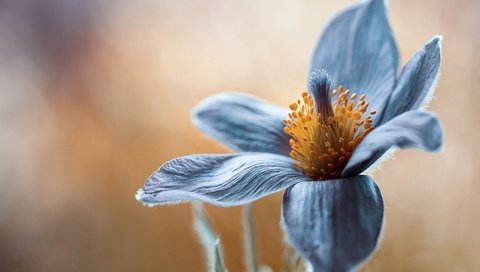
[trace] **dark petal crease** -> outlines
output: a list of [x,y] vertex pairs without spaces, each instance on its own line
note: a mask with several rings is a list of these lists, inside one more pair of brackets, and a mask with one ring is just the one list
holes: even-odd
[[280,155],[265,153],[240,153],[238,154],[210,155],[193,155],[177,158],[167,162],[148,178],[143,189],[138,190],[136,199],[148,205],[167,204],[173,202],[192,201],[197,200],[220,206],[233,206],[248,203],[264,196],[284,189],[298,182],[310,180],[294,170],[290,158]]
[[328,72],[337,85],[341,85],[360,94],[367,93],[367,100],[370,104],[370,109],[375,109],[378,113],[374,119],[379,117],[392,90],[395,83],[398,64],[398,52],[388,20],[384,0],[361,1],[337,15],[328,25],[319,39],[313,54],[310,66],[310,72],[323,69]]
[[283,120],[287,118],[287,110],[251,97],[244,95],[232,93],[224,93],[209,97],[200,102],[192,111],[192,119],[194,124],[202,131],[208,135],[224,144],[235,151],[242,152],[264,152],[278,154],[282,154],[287,156],[290,151],[288,142],[289,138],[283,131],[284,126]]
[[443,134],[441,126],[435,114],[424,111],[409,111],[398,116],[369,133],[365,138],[356,148],[342,173],[342,177],[348,177],[357,175],[363,172],[382,156],[386,152],[392,147],[407,148],[417,148],[432,152],[437,151],[441,148],[443,140]]
[[290,242],[313,266],[315,271],[349,271],[355,268],[368,258],[376,248],[383,222],[384,212],[383,200],[379,189],[370,176],[357,176],[349,179],[330,180],[319,182],[305,182],[299,183],[286,190],[283,202],[282,217],[283,227]]
[[424,48],[418,51],[412,56],[403,69],[396,86],[387,105],[382,121],[383,124],[396,116],[404,112],[421,108],[429,101],[433,93],[435,83],[438,77],[441,63],[441,36],[436,36],[427,43]]

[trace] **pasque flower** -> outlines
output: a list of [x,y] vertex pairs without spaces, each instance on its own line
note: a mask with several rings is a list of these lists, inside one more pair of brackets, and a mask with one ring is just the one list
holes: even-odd
[[143,188],[137,192],[136,199],[148,205],[187,201],[201,201],[220,206],[232,206],[248,203],[267,195],[286,189],[282,205],[282,225],[289,241],[312,265],[316,271],[347,271],[355,268],[375,251],[383,223],[384,211],[383,200],[379,189],[371,177],[363,173],[392,148],[418,148],[428,151],[438,151],[442,144],[442,130],[435,114],[422,109],[430,98],[438,74],[441,60],[440,37],[436,36],[410,58],[398,76],[398,52],[387,17],[385,1],[381,0],[360,1],[337,15],[328,25],[319,39],[311,61],[308,89],[288,109],[276,106],[245,95],[230,93],[216,95],[203,100],[193,111],[193,122],[199,129],[239,153],[183,156],[167,162],[148,178]]

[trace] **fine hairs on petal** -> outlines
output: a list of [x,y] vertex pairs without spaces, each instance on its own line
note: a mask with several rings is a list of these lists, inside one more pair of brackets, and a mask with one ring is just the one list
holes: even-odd
[[[427,92],[426,96],[421,104],[420,103],[419,109],[426,109],[434,97],[433,94],[438,84],[441,74],[441,67],[439,67],[439,69],[434,79],[432,84]],[[440,53],[439,55],[441,60],[441,56],[442,48],[441,41],[443,40],[443,36],[441,35],[435,35],[429,42],[429,43],[435,40],[437,40],[438,45]]]
[[427,42],[424,47],[413,54],[403,68],[400,74],[396,85],[388,100],[381,122],[383,124],[405,112],[413,110],[424,109],[431,99],[439,77],[441,62],[441,36],[435,36]]
[[208,267],[209,271],[216,271],[214,272],[226,271],[225,263],[223,259],[223,255],[219,236],[214,230],[211,223],[204,212],[202,204],[198,203],[193,203],[192,207],[194,216],[194,228],[197,233],[201,243],[203,245],[208,262]]
[[394,156],[398,148],[394,147],[392,147],[387,151],[369,167],[361,174],[368,175],[372,175],[377,171],[382,170],[381,166],[382,166],[383,163],[389,160],[393,160],[395,159]]

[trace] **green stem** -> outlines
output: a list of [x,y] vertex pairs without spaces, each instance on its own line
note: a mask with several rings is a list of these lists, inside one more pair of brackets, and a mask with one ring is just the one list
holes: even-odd
[[202,204],[197,203],[193,203],[194,221],[194,227],[203,246],[206,254],[208,266],[208,271],[215,272],[227,272],[223,258],[220,239],[213,229],[211,223],[208,219],[204,212]]
[[247,267],[246,271],[251,272],[259,272],[258,254],[257,247],[253,216],[252,211],[252,204],[247,204],[243,206],[244,232],[245,245],[246,267]]

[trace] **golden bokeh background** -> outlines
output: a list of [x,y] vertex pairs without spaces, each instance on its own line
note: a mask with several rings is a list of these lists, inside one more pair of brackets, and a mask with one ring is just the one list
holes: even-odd
[[[0,1],[0,271],[201,271],[205,268],[202,249],[192,229],[191,208],[189,204],[146,208],[134,199],[135,191],[143,185],[143,181],[166,160],[189,153],[220,153],[229,152],[194,129],[189,119],[190,109],[205,96],[228,90],[242,91],[287,106],[305,87],[308,61],[319,32],[333,15],[351,2],[346,0],[258,1],[211,0],[113,1],[76,0]],[[479,165],[480,95],[476,85],[480,77],[478,65],[480,44],[480,2],[475,0],[416,1],[391,0],[389,13],[403,63],[435,34],[444,35],[442,74],[430,109],[438,113],[445,130],[445,148],[441,154],[428,154],[413,149],[399,152],[374,175],[383,193],[386,206],[386,224],[380,248],[362,271],[480,271]],[[279,225],[281,193],[257,201],[254,205],[262,262],[277,271],[281,270],[282,235]],[[222,239],[229,271],[243,271],[241,208],[221,208],[208,206],[207,211]]]

